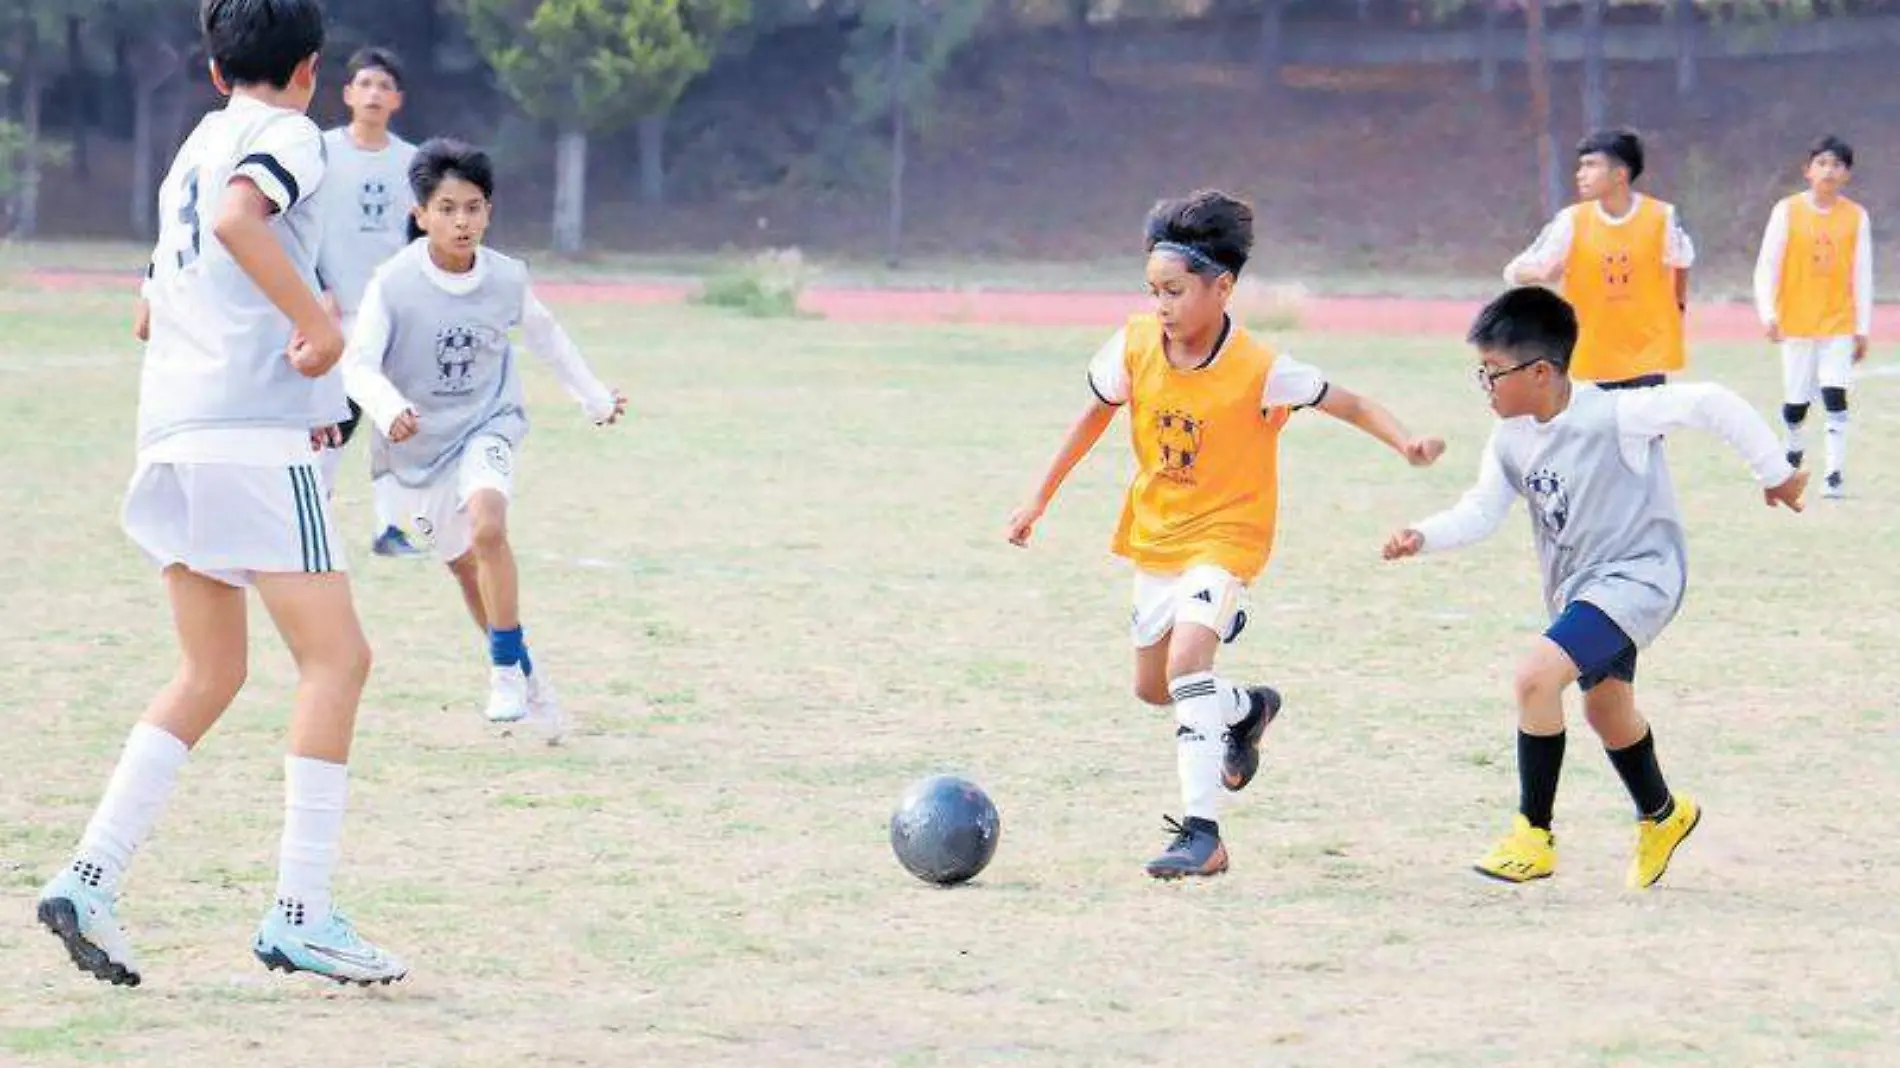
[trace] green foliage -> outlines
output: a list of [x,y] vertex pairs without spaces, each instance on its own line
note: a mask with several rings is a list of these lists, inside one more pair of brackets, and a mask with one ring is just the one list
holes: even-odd
[[[852,31],[843,64],[856,106],[856,120],[862,124],[877,122],[899,105],[906,107],[912,122],[923,122],[941,77],[955,55],[974,35],[989,0],[864,0],[859,25]],[[892,63],[899,61],[892,42],[900,20],[904,20],[905,45],[901,78],[893,78]]]
[[736,268],[709,277],[695,301],[700,304],[733,310],[755,318],[801,318],[810,316],[799,308],[800,296],[815,274],[797,249],[767,250]]
[[749,0],[463,0],[471,35],[511,96],[533,117],[566,125],[576,122],[591,133],[612,130],[669,109],[691,80],[706,70],[724,33],[747,18]]

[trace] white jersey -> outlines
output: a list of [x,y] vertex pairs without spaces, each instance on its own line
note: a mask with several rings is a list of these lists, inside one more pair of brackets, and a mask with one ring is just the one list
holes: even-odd
[[360,148],[344,127],[326,131],[323,136],[328,155],[328,172],[318,204],[324,227],[318,269],[323,287],[334,294],[346,321],[354,317],[369,281],[377,268],[407,244],[407,222],[415,202],[407,173],[418,149],[394,134],[380,151]]
[[319,220],[311,197],[323,180],[325,164],[321,135],[306,115],[235,95],[225,108],[206,115],[180,149],[159,192],[160,229],[143,292],[150,305],[150,333],[142,368],[139,411],[139,447],[142,462],[272,465],[309,460],[309,428],[326,420],[325,387],[295,371],[286,356],[293,325],[254,284],[211,231],[234,179],[249,179],[276,207],[269,228],[302,277],[315,289]]

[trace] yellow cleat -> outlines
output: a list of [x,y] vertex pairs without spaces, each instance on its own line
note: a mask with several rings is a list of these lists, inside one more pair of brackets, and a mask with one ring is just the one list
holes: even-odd
[[1521,883],[1548,877],[1554,873],[1557,857],[1552,832],[1533,827],[1521,813],[1515,817],[1512,831],[1491,848],[1473,867],[1477,872],[1488,877],[1512,883]]
[[1656,883],[1665,873],[1676,850],[1697,827],[1702,813],[1699,805],[1688,796],[1674,795],[1674,808],[1671,814],[1659,821],[1644,819],[1638,821],[1635,849],[1626,882],[1630,889],[1644,889]]

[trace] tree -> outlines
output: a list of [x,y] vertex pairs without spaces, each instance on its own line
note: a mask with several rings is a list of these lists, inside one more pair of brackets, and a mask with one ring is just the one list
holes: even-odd
[[134,235],[148,239],[156,234],[155,211],[157,196],[159,146],[157,142],[156,100],[159,92],[185,71],[199,33],[197,0],[112,0],[106,12],[118,33],[122,34],[126,56],[131,72],[132,140],[130,223]]
[[[747,15],[748,0],[465,0],[471,35],[511,96],[530,115],[557,127],[553,246],[560,253],[579,252],[583,243],[587,136],[665,116],[692,79],[707,70],[720,38]],[[658,137],[650,145],[643,129],[642,148],[656,157],[644,164],[658,178]]]
[[1694,0],[1671,0],[1671,13],[1675,40],[1677,88],[1678,95],[1685,97],[1694,93],[1696,82],[1696,54],[1698,45],[1697,34],[1698,26]]
[[1530,89],[1533,127],[1536,138],[1541,205],[1545,217],[1553,216],[1563,201],[1563,190],[1557,170],[1557,144],[1551,116],[1550,67],[1545,48],[1545,0],[1525,0],[1526,20],[1526,60]]
[[1582,0],[1581,34],[1583,75],[1582,80],[1582,111],[1584,127],[1591,130],[1600,129],[1605,125],[1607,102],[1604,9],[1606,0]]
[[893,267],[901,260],[906,147],[914,129],[924,118],[938,82],[954,56],[972,37],[981,19],[986,0],[865,0],[858,27],[853,31],[843,63],[858,105],[858,124],[866,126],[888,125],[890,133],[889,206],[887,233],[887,259]]

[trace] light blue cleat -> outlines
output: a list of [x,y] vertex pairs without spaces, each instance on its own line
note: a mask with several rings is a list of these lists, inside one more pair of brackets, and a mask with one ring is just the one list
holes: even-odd
[[407,967],[400,959],[360,937],[346,916],[334,910],[324,922],[313,924],[291,924],[280,907],[273,907],[260,925],[254,940],[253,953],[268,969],[290,973],[307,972],[341,983],[385,985],[405,978]]
[[[70,865],[42,889],[36,909],[39,922],[61,940],[76,967],[101,980],[115,985],[138,986],[141,980],[140,971],[123,928],[115,915],[115,896],[98,887],[99,871],[84,865]],[[82,874],[81,867],[87,868],[90,878]]]

